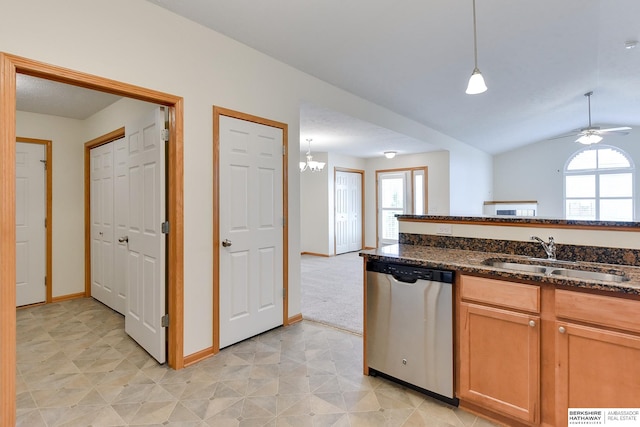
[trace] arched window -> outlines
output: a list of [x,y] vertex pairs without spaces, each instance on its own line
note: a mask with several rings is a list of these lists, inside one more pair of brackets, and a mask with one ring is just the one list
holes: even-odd
[[585,148],[577,152],[567,161],[564,173],[565,219],[588,220],[632,221],[634,217],[634,167],[631,157],[620,149],[612,146],[597,145]]

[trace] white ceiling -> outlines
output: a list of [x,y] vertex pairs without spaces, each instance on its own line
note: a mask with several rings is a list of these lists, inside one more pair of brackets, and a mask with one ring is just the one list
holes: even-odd
[[82,88],[21,74],[17,74],[17,93],[16,107],[18,111],[23,111],[83,120],[103,109],[120,99],[121,97],[114,95]]
[[[389,2],[365,0],[309,0],[273,0],[266,2],[243,0],[147,0],[213,29],[321,79],[489,153],[495,154],[586,127],[588,118],[585,92],[592,91],[592,117],[594,124],[640,126],[640,46],[629,50],[624,48],[625,40],[640,40],[640,0],[477,0],[479,66],[489,87],[487,93],[471,96],[464,93],[473,64],[472,1],[433,0],[416,2]],[[362,157],[380,156],[384,150],[397,150],[400,154],[430,151],[437,147],[315,105],[301,104],[301,151],[307,151],[305,138],[312,138],[311,151],[327,151]],[[18,82],[18,109],[81,119],[119,99],[110,95],[22,76]]]
[[[464,93],[473,65],[472,2],[444,0],[394,2],[365,0],[269,0],[147,0],[224,34],[294,67],[489,153],[495,154],[587,126],[587,104],[583,94],[593,90],[592,113],[594,124],[621,125],[640,125],[640,46],[631,50],[624,49],[625,40],[640,40],[640,0],[477,0],[478,62],[490,90],[474,97]],[[312,150],[326,151],[318,140],[314,139]],[[306,135],[307,121],[303,120],[300,131]]]

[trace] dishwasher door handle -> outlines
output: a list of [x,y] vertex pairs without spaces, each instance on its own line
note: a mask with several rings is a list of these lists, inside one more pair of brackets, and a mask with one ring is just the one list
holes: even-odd
[[396,274],[392,274],[393,280],[394,278],[396,282],[407,284],[414,284],[416,283],[418,279],[414,277],[410,276],[404,276]]

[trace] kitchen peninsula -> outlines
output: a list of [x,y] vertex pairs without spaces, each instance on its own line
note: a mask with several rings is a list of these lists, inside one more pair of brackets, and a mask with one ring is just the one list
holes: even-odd
[[[531,218],[468,217],[403,215],[398,218],[400,222],[399,244],[361,252],[364,259],[454,271],[454,364],[455,390],[461,407],[506,425],[567,426],[568,408],[640,408],[640,238],[640,223],[551,220]],[[531,236],[554,237],[557,260],[550,260],[540,242],[531,240]],[[369,373],[365,353],[364,372]],[[365,321],[364,335],[366,348],[367,326]],[[367,305],[365,284],[365,310]]]

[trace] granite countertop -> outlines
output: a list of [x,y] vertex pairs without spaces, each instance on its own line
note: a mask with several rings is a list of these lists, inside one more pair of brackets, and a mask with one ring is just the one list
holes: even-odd
[[[514,280],[521,280],[587,289],[599,290],[628,295],[640,296],[640,267],[596,263],[552,261],[508,254],[455,249],[449,249],[436,247],[404,244],[397,244],[376,249],[360,251],[360,255],[368,259],[442,269],[458,271],[464,273],[481,274],[494,277]],[[484,264],[487,259],[551,266],[559,268],[576,269],[614,274],[622,274],[630,280],[622,282],[601,281],[572,278],[561,276],[503,269]]]

